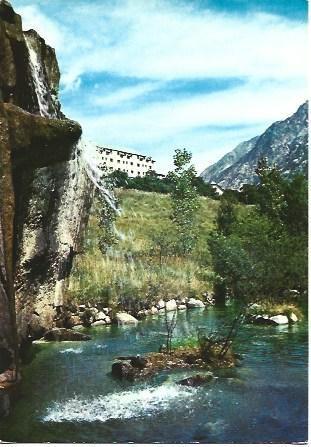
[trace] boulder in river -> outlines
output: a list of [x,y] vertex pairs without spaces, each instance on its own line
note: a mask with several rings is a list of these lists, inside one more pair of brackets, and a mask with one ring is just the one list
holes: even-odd
[[298,318],[295,313],[291,312],[288,318],[289,318],[289,322],[291,323],[295,323],[298,322]]
[[183,379],[177,382],[177,384],[186,386],[195,387],[203,385],[207,383],[208,383],[214,379],[214,377],[212,373],[208,373],[203,375],[199,374]]
[[122,360],[123,361],[119,361],[112,364],[112,371],[111,371],[113,376],[119,379],[122,379],[133,380],[135,376],[135,368],[131,365],[130,361],[126,361]]
[[129,314],[125,312],[118,312],[116,315],[116,320],[119,325],[136,324],[138,323],[138,320],[136,318]]
[[275,324],[280,325],[288,324],[289,322],[288,317],[285,315],[280,315],[282,314],[270,317],[270,320],[274,322]]
[[204,308],[205,306],[203,302],[201,300],[193,298],[190,298],[187,303],[187,307],[190,308]]
[[59,342],[64,341],[84,341],[89,340],[92,338],[88,335],[80,332],[71,330],[72,329],[60,328],[53,328],[45,333],[43,338],[47,341],[55,341]]
[[172,300],[167,301],[165,305],[166,310],[167,312],[171,311],[175,311],[177,308],[177,304],[175,299],[170,299]]

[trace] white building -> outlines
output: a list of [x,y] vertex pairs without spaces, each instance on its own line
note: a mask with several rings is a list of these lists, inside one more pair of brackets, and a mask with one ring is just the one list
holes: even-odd
[[224,190],[221,186],[216,183],[212,182],[214,183],[210,183],[210,186],[212,186],[216,194],[220,196],[223,195],[224,191]]
[[117,170],[122,171],[127,173],[129,177],[145,176],[147,172],[151,170],[155,171],[155,160],[152,159],[152,157],[129,152],[123,150],[107,148],[103,147],[97,146],[97,152],[99,153],[102,163],[106,165],[108,172],[112,172]]

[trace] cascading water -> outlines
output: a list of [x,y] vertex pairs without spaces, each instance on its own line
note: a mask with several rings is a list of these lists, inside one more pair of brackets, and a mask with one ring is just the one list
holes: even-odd
[[49,110],[49,104],[48,99],[49,93],[49,89],[45,81],[45,77],[43,71],[43,67],[39,60],[38,54],[34,46],[32,38],[25,33],[25,40],[28,50],[29,56],[29,60],[31,71],[33,81],[40,114],[42,116],[51,118],[55,117],[53,113],[51,114]]

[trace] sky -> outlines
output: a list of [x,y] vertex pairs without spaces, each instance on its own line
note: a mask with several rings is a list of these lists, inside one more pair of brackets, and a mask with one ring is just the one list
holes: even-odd
[[292,114],[307,99],[307,0],[10,0],[14,8],[22,16],[24,30],[34,28],[56,51],[61,73],[60,97],[63,111],[67,116],[80,122],[85,138],[105,147],[129,149],[153,157],[157,162],[157,170],[163,173],[172,168],[172,157],[176,148],[186,148],[192,152],[194,165],[199,173],[241,142],[260,134],[271,124]]

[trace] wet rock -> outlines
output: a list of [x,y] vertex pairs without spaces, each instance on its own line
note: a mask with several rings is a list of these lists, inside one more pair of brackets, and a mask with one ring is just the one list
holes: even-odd
[[157,308],[160,309],[164,309],[165,307],[165,303],[163,299],[161,299],[156,305]]
[[202,301],[198,299],[190,298],[187,303],[187,307],[190,308],[204,308],[205,306],[203,302]]
[[106,325],[106,322],[103,320],[98,320],[94,322],[90,325],[93,327],[104,326]]
[[291,323],[295,323],[299,321],[299,320],[295,313],[291,312],[288,318],[289,318],[289,322]]
[[75,326],[80,325],[82,321],[81,320],[80,316],[78,315],[71,315],[70,319],[70,323],[71,327]]
[[146,358],[138,356],[131,358],[131,365],[135,368],[142,370],[143,369],[148,365],[148,360]]
[[270,317],[270,320],[275,323],[275,324],[280,325],[288,324],[289,322],[288,317],[280,314],[281,315],[278,315]]
[[55,341],[59,342],[64,341],[84,341],[89,340],[92,338],[88,335],[80,332],[71,330],[72,329],[60,328],[53,328],[45,333],[43,338],[47,341]]
[[177,304],[175,299],[170,299],[172,300],[167,301],[165,305],[166,310],[167,312],[171,311],[175,311],[177,308]]
[[178,310],[186,310],[187,308],[188,307],[184,304],[179,304],[178,306]]
[[176,383],[180,385],[194,387],[201,386],[212,381],[214,378],[213,374],[211,373],[209,373],[204,375],[198,374],[194,376],[183,379]]
[[138,323],[138,320],[136,318],[129,314],[125,312],[118,312],[116,315],[116,320],[119,325],[136,324]]
[[274,325],[275,323],[270,319],[268,315],[253,315],[255,316],[250,316],[250,320],[249,321],[254,323],[257,324]]
[[97,313],[95,317],[95,321],[101,320],[105,320],[107,316],[104,312],[101,311]]
[[152,305],[151,311],[151,315],[155,315],[158,314],[158,310],[157,307],[153,306]]
[[112,364],[112,368],[111,373],[112,371],[112,376],[118,379],[122,379],[133,380],[135,376],[135,368],[131,365],[129,361],[119,361]]

